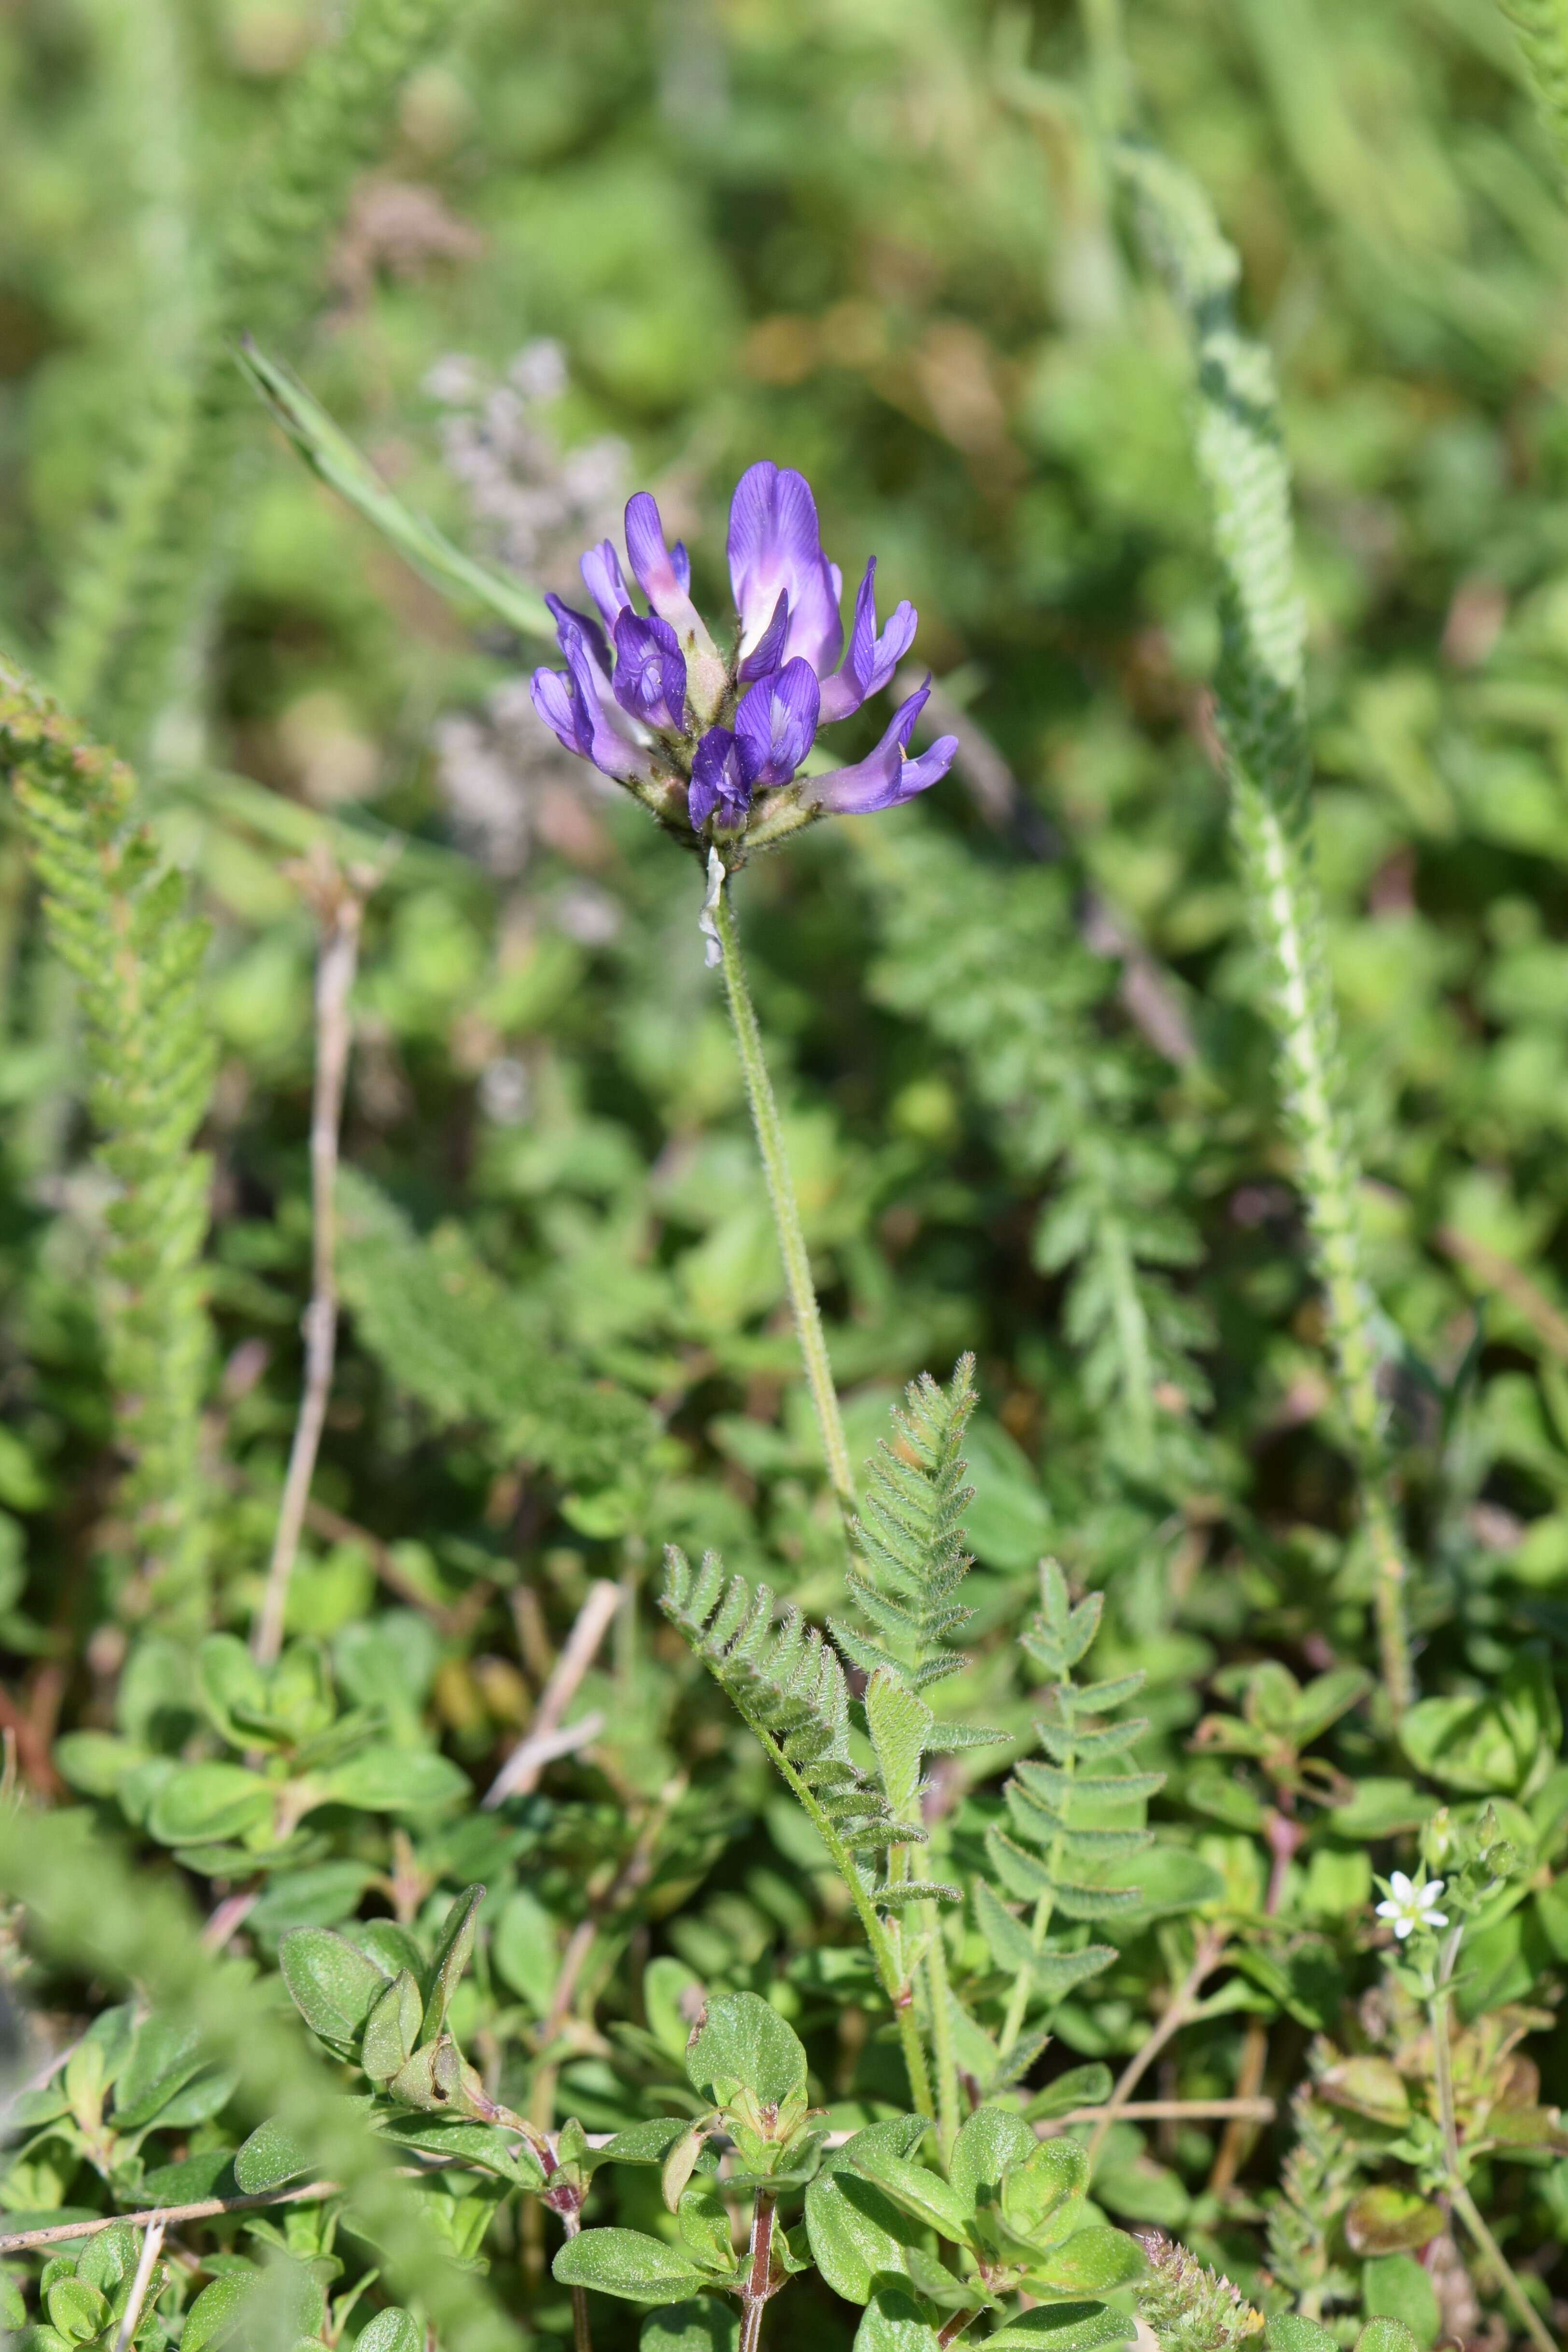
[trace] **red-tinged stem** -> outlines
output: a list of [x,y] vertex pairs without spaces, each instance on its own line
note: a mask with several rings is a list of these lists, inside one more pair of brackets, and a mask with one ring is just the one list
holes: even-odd
[[755,2201],[749,2245],[747,2280],[743,2297],[743,2316],[738,2352],[757,2352],[765,2306],[770,2294],[775,2205],[773,2193],[764,2190],[758,2192]]

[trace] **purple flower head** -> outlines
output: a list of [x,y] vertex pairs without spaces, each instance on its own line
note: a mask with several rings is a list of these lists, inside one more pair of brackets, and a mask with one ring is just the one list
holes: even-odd
[[721,726],[714,726],[702,736],[695,752],[688,797],[688,815],[694,830],[700,831],[715,817],[721,827],[730,831],[743,824],[749,810],[752,790],[736,733]]
[[683,730],[687,668],[673,627],[656,615],[643,619],[629,608],[619,615],[613,629],[615,654],[613,693],[622,709],[646,726],[677,734]]
[[871,558],[858,593],[849,646],[841,668],[823,682],[821,714],[824,724],[851,715],[889,682],[897,665],[913,643],[918,619],[915,607],[905,600],[899,603],[883,633],[877,635],[874,593],[875,558]]
[[735,728],[742,762],[750,787],[781,785],[789,782],[811,748],[818,722],[821,693],[817,677],[809,662],[798,656],[786,663],[781,669],[754,684],[739,704]]
[[806,789],[812,804],[830,814],[869,814],[899,804],[916,795],[946,774],[958,748],[956,737],[942,736],[915,760],[907,757],[906,745],[930,689],[929,678],[898,709],[877,747],[860,762],[810,780]]
[[625,507],[625,561],[608,538],[584,553],[580,565],[594,612],[579,611],[553,594],[548,598],[566,669],[536,671],[531,684],[534,705],[564,746],[629,786],[672,829],[772,842],[823,813],[861,813],[893,806],[917,794],[946,772],[957,745],[946,736],[913,759],[907,748],[930,684],[904,701],[873,752],[818,779],[801,775],[820,725],[850,717],[886,687],[915,637],[916,613],[904,601],[878,630],[873,557],[858,588],[847,649],[840,610],[842,578],[822,551],[814,496],[800,473],[763,460],[748,468],[736,486],[727,549],[740,630],[727,661],[691,600],[691,565],[684,545],[668,545],[658,505],[649,492],[637,492]]
[[839,606],[842,577],[821,552],[816,504],[809,485],[800,473],[762,460],[743,474],[732,499],[727,546],[732,587],[742,626],[742,657],[755,649],[773,622],[780,593],[788,598],[788,626],[780,658],[804,657],[821,678],[836,666],[843,639]]

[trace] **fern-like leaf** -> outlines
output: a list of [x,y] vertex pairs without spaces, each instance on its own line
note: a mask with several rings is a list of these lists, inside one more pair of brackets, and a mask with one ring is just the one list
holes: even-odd
[[853,1855],[908,1841],[909,1830],[895,1821],[885,1796],[853,1762],[849,1745],[849,1696],[842,1668],[831,1644],[790,1605],[775,1622],[773,1593],[764,1585],[752,1591],[742,1576],[726,1576],[720,1559],[710,1551],[695,1570],[681,1551],[668,1549],[660,1606],[715,1677],[797,1792],[828,1822],[838,1843]]
[[1378,1314],[1364,1271],[1358,1205],[1360,1171],[1348,1123],[1313,846],[1305,677],[1305,617],[1293,578],[1290,486],[1270,355],[1239,331],[1233,308],[1240,267],[1196,179],[1155,151],[1130,140],[1116,146],[1117,168],[1134,197],[1148,246],[1192,336],[1197,365],[1196,455],[1210,501],[1218,570],[1222,652],[1216,682],[1235,840],[1252,927],[1266,959],[1285,1111],[1300,1154],[1301,1177],[1325,1294],[1341,1404],[1362,1473],[1364,1517],[1376,1566],[1376,1605],[1385,1685],[1396,1715],[1414,1690],[1404,1616],[1406,1567],[1385,1456]]
[[927,1373],[906,1389],[904,1408],[893,1410],[894,1443],[881,1443],[868,1471],[865,1509],[852,1529],[857,1559],[845,1573],[848,1590],[882,1640],[835,1619],[829,1621],[835,1639],[851,1661],[869,1673],[884,1670],[915,1693],[962,1669],[966,1660],[949,1645],[973,1612],[952,1597],[974,1562],[963,1548],[962,1515],[974,1492],[964,1484],[963,1433],[976,1404],[973,1356],[964,1356],[946,1391]]
[[252,397],[232,355],[240,337],[252,332],[270,346],[289,342],[318,297],[327,247],[355,174],[375,152],[404,80],[455,20],[462,0],[355,0],[337,39],[316,53],[289,93],[270,153],[256,176],[240,188],[218,244],[214,298],[191,368],[157,386],[136,419],[110,482],[104,514],[88,531],[70,581],[56,640],[53,677],[68,701],[134,746],[167,695],[172,659],[210,575]]
[[131,1462],[127,1491],[138,1549],[153,1570],[173,1618],[196,1614],[205,1551],[198,1422],[211,1346],[198,1263],[207,1228],[210,1162],[190,1146],[206,1108],[216,1057],[201,1010],[200,974],[208,932],[188,911],[183,877],[162,867],[149,837],[131,819],[136,782],[130,769],[91,740],[19,670],[0,656],[0,770],[13,788],[41,884],[50,943],[78,980],[100,1163],[113,1181],[103,1318],[118,1434]]

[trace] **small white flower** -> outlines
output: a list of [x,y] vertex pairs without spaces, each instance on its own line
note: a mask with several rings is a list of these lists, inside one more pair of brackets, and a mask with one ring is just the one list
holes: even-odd
[[1448,1926],[1448,1917],[1434,1908],[1442,1894],[1445,1882],[1440,1878],[1417,1885],[1405,1873],[1395,1871],[1388,1881],[1389,1898],[1376,1906],[1376,1915],[1392,1922],[1396,1938],[1403,1941],[1418,1927],[1439,1928]]

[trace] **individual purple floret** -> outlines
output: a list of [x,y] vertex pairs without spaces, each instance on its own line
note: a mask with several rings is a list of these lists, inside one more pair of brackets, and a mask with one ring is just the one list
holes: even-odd
[[668,545],[656,501],[644,491],[629,500],[624,520],[628,569],[649,610],[639,610],[617,550],[608,539],[583,554],[580,569],[599,619],[549,598],[567,669],[534,673],[533,702],[563,745],[626,785],[685,841],[722,840],[727,863],[826,814],[864,814],[908,801],[947,772],[957,744],[946,736],[912,759],[908,740],[929,693],[929,682],[903,703],[876,748],[859,761],[815,776],[804,772],[820,726],[851,717],[886,686],[915,639],[916,612],[904,601],[878,631],[873,557],[859,587],[846,650],[841,612],[841,575],[821,550],[815,498],[800,473],[763,461],[744,473],[732,500],[727,551],[738,625],[727,659],[693,603],[686,550]]
[[679,734],[683,727],[685,703],[686,667],[674,628],[657,615],[643,618],[628,608],[616,620],[613,634],[615,662],[612,687],[616,700],[629,715],[653,729]]
[[931,690],[928,678],[898,709],[875,750],[860,762],[808,780],[804,792],[811,804],[833,814],[864,814],[896,805],[916,795],[946,773],[959,746],[955,736],[941,736],[922,754],[911,760],[905,751],[909,737]]

